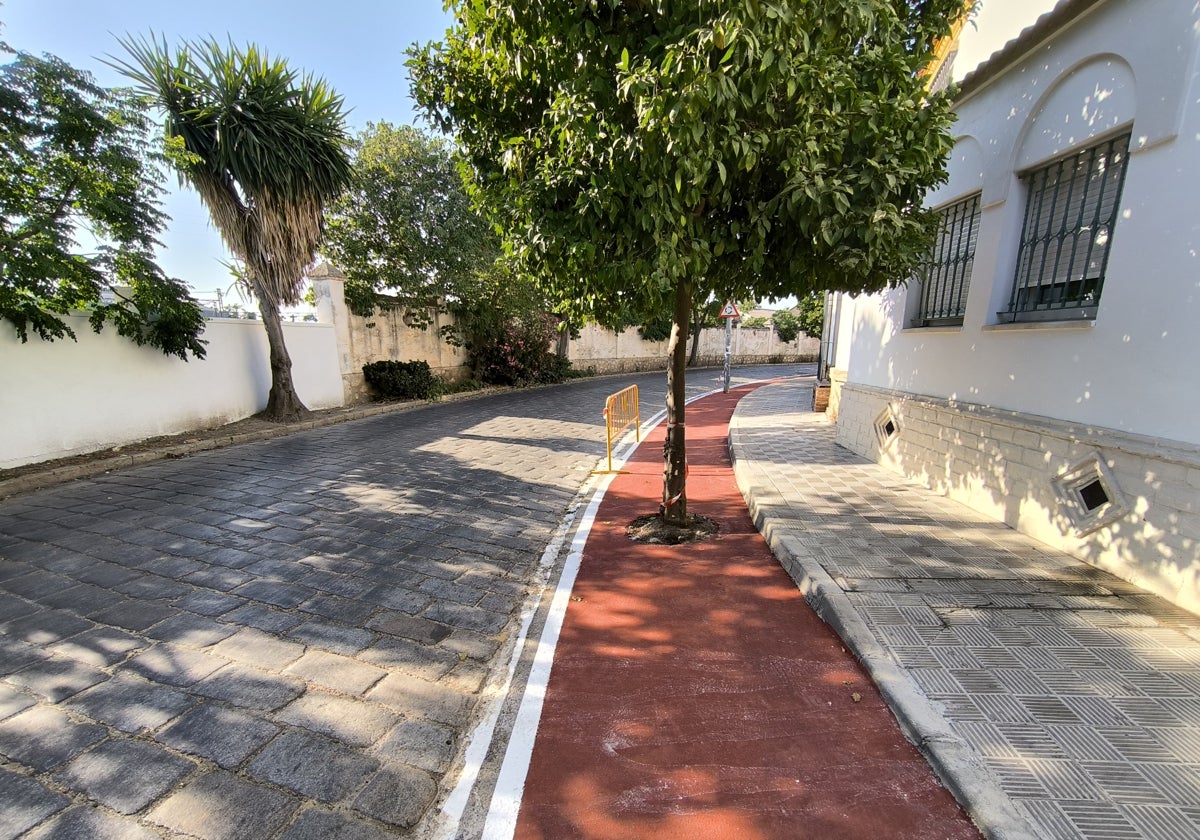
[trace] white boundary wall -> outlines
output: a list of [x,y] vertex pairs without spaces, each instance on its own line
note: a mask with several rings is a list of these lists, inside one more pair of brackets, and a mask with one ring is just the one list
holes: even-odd
[[[261,320],[209,319],[202,337],[208,341],[206,359],[185,362],[148,347],[138,347],[109,327],[97,336],[83,317],[67,318],[79,339],[46,342],[34,337],[23,345],[7,323],[0,331],[0,469],[109,448],[157,436],[222,425],[251,416],[265,408],[270,382],[267,340]],[[285,340],[293,361],[293,374],[298,394],[310,409],[342,406],[343,391],[333,324],[284,323]]]

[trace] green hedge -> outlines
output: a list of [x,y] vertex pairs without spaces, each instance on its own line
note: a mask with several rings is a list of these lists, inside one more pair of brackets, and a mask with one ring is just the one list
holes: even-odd
[[417,361],[403,362],[389,360],[375,362],[363,365],[363,372],[367,383],[375,389],[380,399],[413,399],[436,400],[444,392],[444,382],[433,374],[427,361]]

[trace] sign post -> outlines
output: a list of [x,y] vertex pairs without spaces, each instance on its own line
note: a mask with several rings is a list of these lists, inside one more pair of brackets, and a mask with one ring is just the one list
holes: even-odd
[[730,382],[732,321],[741,317],[736,305],[731,301],[727,301],[719,316],[725,323],[725,335],[723,381],[723,392],[728,394]]

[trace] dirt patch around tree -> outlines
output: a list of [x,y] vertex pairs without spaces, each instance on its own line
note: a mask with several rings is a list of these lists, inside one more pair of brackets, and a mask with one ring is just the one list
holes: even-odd
[[699,515],[688,515],[686,525],[667,524],[659,513],[637,518],[626,527],[626,534],[633,541],[655,544],[677,545],[701,541],[711,538],[719,532],[719,525],[715,520]]

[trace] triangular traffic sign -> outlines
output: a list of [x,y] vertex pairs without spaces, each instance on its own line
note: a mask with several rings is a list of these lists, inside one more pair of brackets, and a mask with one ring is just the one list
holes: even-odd
[[731,301],[727,301],[719,316],[721,318],[740,318],[741,315],[734,303]]

